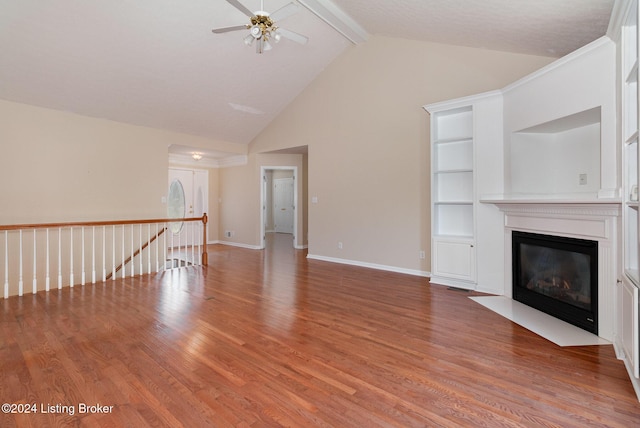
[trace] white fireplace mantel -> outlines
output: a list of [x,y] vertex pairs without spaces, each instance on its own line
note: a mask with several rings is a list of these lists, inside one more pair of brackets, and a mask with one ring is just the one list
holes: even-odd
[[583,200],[564,198],[547,199],[527,198],[492,197],[482,199],[482,202],[496,205],[504,214],[504,246],[505,250],[504,275],[504,296],[512,298],[511,241],[512,231],[521,231],[598,241],[598,333],[600,337],[613,342],[614,334],[616,270],[617,262],[617,234],[621,213],[621,201],[614,199]]

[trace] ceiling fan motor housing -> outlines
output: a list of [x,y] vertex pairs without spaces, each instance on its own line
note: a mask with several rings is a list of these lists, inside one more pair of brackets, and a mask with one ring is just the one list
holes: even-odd
[[[251,33],[255,38],[259,38],[263,36],[267,36],[277,29],[273,22],[266,12],[259,11],[261,12],[256,12],[255,16],[251,17],[251,21],[252,25],[251,29]],[[257,28],[261,31],[258,33]]]

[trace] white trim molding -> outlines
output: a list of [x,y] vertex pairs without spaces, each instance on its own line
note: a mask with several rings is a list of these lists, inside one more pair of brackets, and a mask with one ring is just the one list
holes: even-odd
[[310,259],[335,263],[348,265],[380,270],[423,277],[430,277],[431,273],[429,272],[411,269],[401,268],[393,266],[377,264],[346,259],[329,257],[317,255],[308,254],[306,258]]
[[230,246],[242,248],[255,250],[259,250],[264,249],[259,246],[241,243],[236,242],[226,241],[216,240],[218,241],[210,241],[209,244],[217,244]]

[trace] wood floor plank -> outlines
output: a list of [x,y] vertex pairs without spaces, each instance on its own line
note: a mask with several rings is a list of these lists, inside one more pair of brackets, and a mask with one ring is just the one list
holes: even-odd
[[[6,299],[0,308],[0,395],[6,403],[75,406],[75,413],[0,414],[0,427],[133,426],[184,427],[366,427],[623,427],[640,426],[640,406],[621,360],[617,360],[612,346],[560,347],[503,318],[472,301],[469,293],[429,284],[424,278],[306,259],[306,251],[293,249],[287,235],[270,235],[267,251],[260,251],[217,245],[209,247],[209,267],[189,268]],[[113,406],[112,413],[79,413],[79,403]]]

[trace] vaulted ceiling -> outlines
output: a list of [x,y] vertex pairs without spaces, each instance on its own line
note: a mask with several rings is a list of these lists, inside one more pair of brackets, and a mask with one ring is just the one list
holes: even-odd
[[[225,0],[55,0],[0,0],[0,99],[29,104],[127,123],[175,131],[227,142],[247,144],[258,134],[334,59],[351,45],[365,42],[371,34],[554,57],[560,57],[605,34],[614,0],[300,0],[300,11],[276,23],[281,27],[306,35],[310,40],[305,46],[284,38],[270,51],[260,54],[242,42],[248,30],[213,35],[210,29],[247,23],[249,18]],[[292,0],[263,0],[266,12],[272,12],[288,4]],[[261,11],[261,0],[239,0],[250,11]]]

